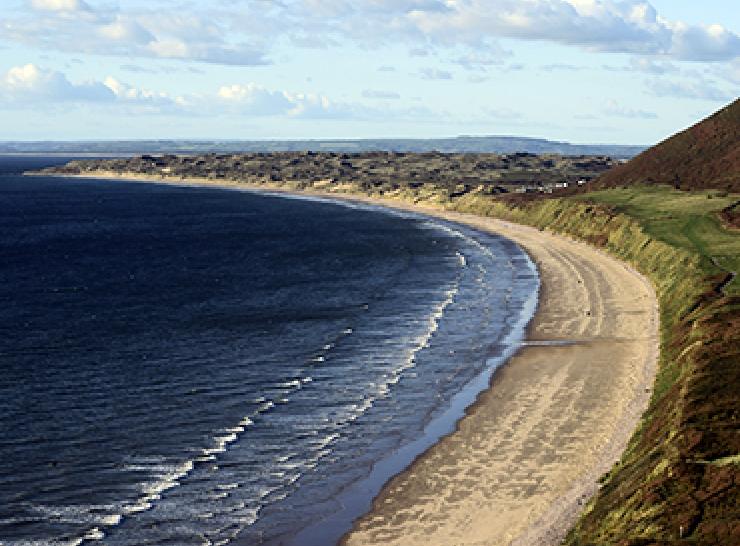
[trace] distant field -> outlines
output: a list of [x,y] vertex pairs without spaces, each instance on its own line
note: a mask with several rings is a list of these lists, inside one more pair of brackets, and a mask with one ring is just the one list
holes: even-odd
[[[632,187],[591,192],[579,198],[586,200],[609,205],[622,212],[637,219],[652,236],[674,246],[698,253],[705,258],[705,266],[708,274],[716,274],[724,271],[740,272],[740,233],[731,231],[723,227],[716,214],[720,210],[738,200],[738,194],[727,194],[713,190],[689,193],[664,186],[634,186]],[[736,278],[726,289],[727,294],[740,295],[740,280]]]

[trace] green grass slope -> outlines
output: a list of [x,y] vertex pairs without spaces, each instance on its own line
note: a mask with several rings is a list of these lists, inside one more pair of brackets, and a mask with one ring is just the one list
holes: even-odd
[[609,171],[595,181],[594,187],[613,187],[637,184],[666,184],[685,190],[690,190],[714,188],[734,192],[740,192],[740,98],[708,118],[652,147],[625,164]]
[[[708,275],[727,274],[740,271],[740,232],[725,229],[721,220],[721,213],[738,202],[731,196],[714,191],[688,193],[659,186],[644,186],[592,192],[583,197],[584,201],[604,204],[619,212],[623,212],[639,221],[649,235],[670,245],[700,255],[702,270]],[[740,278],[733,278],[724,289],[726,293],[740,295]]]
[[740,401],[740,300],[736,284],[727,282],[740,254],[740,236],[723,228],[714,214],[734,198],[708,199],[709,193],[690,194],[663,187],[609,190],[577,197],[509,203],[473,196],[459,199],[453,206],[456,210],[501,217],[582,239],[635,266],[654,283],[661,308],[661,349],[659,370],[649,407],[620,462],[603,479],[601,488],[565,541],[570,546],[600,545],[640,546],[645,545],[740,545]]

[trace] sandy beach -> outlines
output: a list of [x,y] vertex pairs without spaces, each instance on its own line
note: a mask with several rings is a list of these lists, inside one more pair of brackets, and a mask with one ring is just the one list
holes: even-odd
[[[648,403],[655,373],[658,351],[658,307],[650,282],[624,264],[587,245],[532,228],[488,218],[354,196],[328,194],[332,198],[347,199],[418,211],[503,235],[523,246],[537,265],[542,280],[538,310],[529,327],[527,342],[495,375],[490,389],[482,393],[453,432],[415,460],[412,466],[386,484],[370,512],[358,520],[342,543],[348,545],[448,546],[453,545],[557,545],[598,486],[597,479],[617,461]],[[264,186],[194,180],[193,184],[275,190]],[[125,178],[101,172],[97,177]],[[182,185],[189,181],[171,180]]]
[[469,215],[424,211],[501,234],[523,246],[537,263],[542,283],[538,310],[529,328],[528,342],[495,376],[491,388],[482,394],[452,435],[446,437],[385,486],[372,511],[358,521],[343,543],[349,545],[543,545],[558,544],[598,486],[597,479],[617,461],[648,403],[658,355],[658,307],[650,284],[633,270],[590,246],[528,227]]

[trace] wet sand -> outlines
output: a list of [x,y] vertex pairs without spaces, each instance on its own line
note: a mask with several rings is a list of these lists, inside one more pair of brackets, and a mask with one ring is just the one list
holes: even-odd
[[[655,372],[658,352],[658,306],[649,282],[624,264],[587,245],[529,227],[496,220],[389,201],[344,195],[322,194],[337,199],[347,199],[418,211],[500,234],[520,244],[536,262],[542,280],[538,310],[530,326],[526,345],[495,374],[491,388],[482,393],[453,432],[427,451],[406,470],[386,484],[370,512],[355,522],[353,530],[342,539],[345,545],[449,546],[454,545],[504,545],[533,546],[558,544],[598,486],[597,479],[617,461],[648,403]],[[192,180],[197,184],[246,188],[246,184]],[[96,176],[124,178],[103,172]],[[280,191],[255,185],[254,189]],[[172,180],[181,185],[189,181]]]

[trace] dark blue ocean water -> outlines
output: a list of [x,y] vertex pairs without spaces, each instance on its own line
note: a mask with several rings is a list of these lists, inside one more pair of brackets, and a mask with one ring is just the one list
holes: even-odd
[[451,427],[493,369],[513,348],[533,309],[538,282],[532,264],[519,248],[503,239],[421,217],[386,213],[370,208],[217,189],[112,181],[19,176],[19,171],[63,160],[0,157],[0,544],[98,544],[117,545],[278,544],[300,537],[303,544],[332,544],[360,514],[385,480]]

